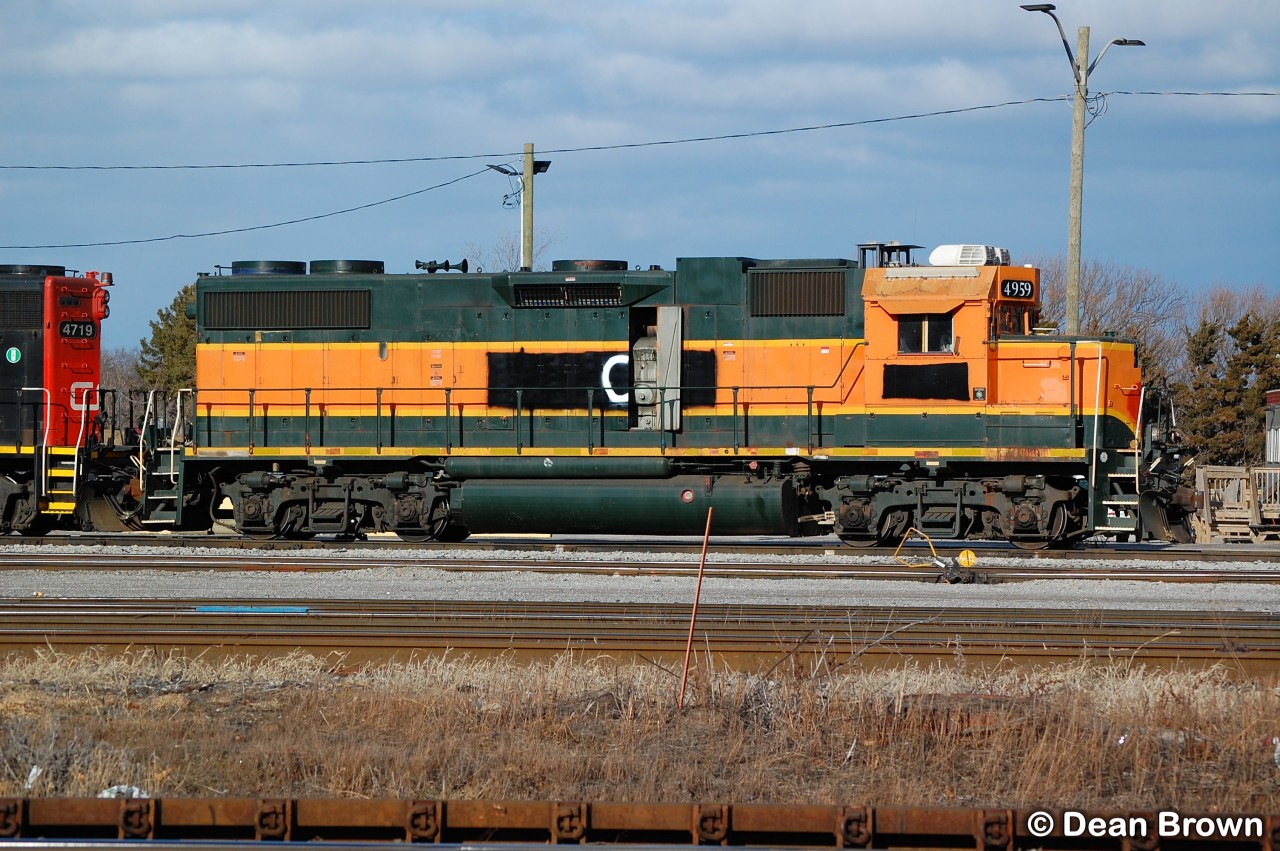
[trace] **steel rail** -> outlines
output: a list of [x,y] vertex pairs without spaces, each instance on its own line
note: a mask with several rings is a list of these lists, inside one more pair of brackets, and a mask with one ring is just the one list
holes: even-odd
[[[578,574],[694,576],[698,567],[695,562],[675,560],[625,560],[625,554],[609,550],[590,560],[540,557],[534,552],[525,557],[447,557],[405,552],[388,559],[379,551],[318,555],[308,552],[272,551],[255,557],[251,552],[231,554],[212,552],[135,553],[127,551],[98,553],[91,559],[59,553],[21,551],[0,552],[0,572],[20,570],[87,571],[117,570],[322,572],[391,567],[477,572],[521,571]],[[1280,566],[1252,564],[1195,568],[1164,568],[1155,566],[1103,564],[1067,564],[1062,561],[1040,564],[1009,564],[1007,552],[1002,559],[990,559],[963,574],[962,580],[984,584],[1059,579],[1199,583],[1280,583]],[[916,552],[909,553],[925,566],[907,566],[881,555],[880,563],[818,560],[802,562],[733,561],[736,554],[721,552],[707,566],[707,575],[719,578],[838,578],[929,582],[955,581],[957,573],[946,573]]]
[[[688,626],[688,606],[643,604],[386,601],[169,601],[36,599],[0,601],[0,653],[31,653],[41,649],[76,652],[95,647],[118,652],[143,649],[209,656],[265,656],[303,650],[319,656],[338,654],[348,663],[402,660],[444,653],[545,660],[567,654],[668,666],[682,657]],[[1199,668],[1217,664],[1241,675],[1273,675],[1280,662],[1280,615],[1246,612],[1193,613],[1189,612],[754,606],[711,605],[701,608],[696,646],[702,658],[720,667],[759,671],[793,659],[798,665],[897,665],[909,659],[923,664],[960,659],[983,665],[1031,665],[1099,660],[1128,660],[1165,668]]]
[[[260,552],[304,552],[312,550],[354,552],[377,551],[435,553],[464,550],[547,552],[593,552],[608,551],[634,553],[697,554],[701,540],[621,536],[478,535],[460,543],[409,544],[388,533],[357,540],[339,540],[324,536],[306,540],[274,539],[261,540],[221,533],[183,533],[159,535],[134,532],[118,533],[57,533],[43,537],[0,537],[0,542],[17,545],[126,547],[177,546],[194,549],[232,549]],[[933,542],[940,554],[948,557],[964,549],[972,550],[981,558],[1007,557],[1050,562],[1081,560],[1196,560],[1208,562],[1280,562],[1280,544],[1170,544],[1159,542],[1125,543],[1090,541],[1075,549],[1021,550],[1002,542],[939,539]],[[744,555],[793,555],[892,556],[894,548],[849,547],[832,536],[809,538],[750,538],[712,537],[713,552]],[[921,541],[908,549],[928,552]]]

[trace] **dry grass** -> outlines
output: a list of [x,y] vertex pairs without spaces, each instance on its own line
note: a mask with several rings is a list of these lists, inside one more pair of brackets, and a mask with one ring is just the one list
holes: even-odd
[[1164,674],[1129,665],[1061,667],[1039,671],[974,672],[959,662],[949,669],[811,673],[774,671],[767,677],[702,671],[695,679],[683,714],[674,710],[676,679],[666,670],[568,658],[534,667],[503,662],[436,659],[349,671],[305,655],[270,660],[212,663],[140,653],[129,657],[48,654],[0,662],[0,796],[83,796],[117,784],[137,785],[153,796],[384,797],[810,803],[824,804],[1052,806],[1123,810],[1159,806],[1187,810],[1278,811],[1280,790],[1270,737],[1280,733],[1280,700],[1274,683],[1234,681],[1221,671]]

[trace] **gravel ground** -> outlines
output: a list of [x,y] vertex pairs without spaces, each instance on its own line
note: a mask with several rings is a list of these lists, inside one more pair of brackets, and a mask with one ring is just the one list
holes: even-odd
[[[197,598],[263,600],[318,599],[389,599],[670,603],[692,600],[695,580],[688,576],[547,574],[515,568],[500,572],[465,573],[414,566],[413,560],[425,558],[478,558],[505,563],[536,560],[538,556],[519,551],[451,550],[447,553],[409,548],[373,555],[381,565],[367,569],[218,572],[112,569],[138,556],[159,554],[194,560],[206,555],[243,558],[243,551],[185,550],[152,546],[124,548],[2,546],[0,555],[64,553],[80,567],[87,558],[104,561],[104,570],[5,571],[0,598]],[[923,582],[834,579],[745,579],[707,578],[702,589],[702,603],[723,604],[1053,608],[1280,612],[1280,584],[1134,582],[1117,580],[1049,580],[991,585],[945,585]],[[798,565],[833,564],[893,564],[886,556],[829,555],[820,553],[749,559]],[[301,558],[321,563],[332,557],[353,557],[353,552],[310,550],[256,554],[260,565]],[[607,561],[609,554],[562,552],[543,557],[559,560]],[[1026,558],[985,558],[975,569],[981,571],[984,565],[1032,563]],[[634,553],[617,553],[612,559],[633,568],[646,558]],[[697,555],[659,555],[653,560],[697,562]],[[1203,562],[1161,563],[1161,569],[1204,567]],[[1140,562],[1093,561],[1091,566],[1112,567]],[[1086,550],[1072,568],[1090,564]],[[1280,579],[1280,565],[1258,565],[1259,569],[1274,569]],[[713,552],[708,561],[721,559]]]

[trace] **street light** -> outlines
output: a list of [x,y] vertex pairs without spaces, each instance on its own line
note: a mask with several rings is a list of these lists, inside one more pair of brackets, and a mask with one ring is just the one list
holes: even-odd
[[1112,39],[1090,64],[1088,60],[1090,27],[1079,27],[1077,51],[1073,54],[1062,25],[1054,12],[1056,6],[1052,4],[1027,4],[1020,7],[1026,11],[1045,13],[1054,20],[1073,71],[1075,82],[1071,162],[1068,248],[1065,308],[1065,332],[1067,336],[1079,336],[1080,315],[1079,292],[1081,261],[1081,236],[1084,138],[1089,76],[1111,46],[1146,46],[1143,41],[1135,39]]
[[[550,160],[534,160],[533,155],[534,147],[532,143],[526,143],[524,147],[524,164],[523,173],[505,165],[486,165],[491,169],[509,177],[521,176],[521,187],[519,191],[522,217],[521,222],[521,258],[520,262],[522,271],[532,271],[533,261],[533,175],[545,173],[550,167]],[[504,197],[504,207],[506,202],[512,195]]]

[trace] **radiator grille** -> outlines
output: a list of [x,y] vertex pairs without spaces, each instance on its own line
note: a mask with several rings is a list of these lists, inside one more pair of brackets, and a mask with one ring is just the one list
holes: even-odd
[[749,273],[749,302],[751,316],[842,316],[845,312],[846,271],[841,269],[792,269],[788,270],[754,270]]
[[205,294],[204,311],[204,328],[211,330],[245,329],[262,330],[312,330],[370,328],[370,290],[351,290],[216,291]]
[[0,291],[0,330],[37,330],[42,328],[43,293],[38,289],[22,291]]
[[622,288],[620,284],[521,284],[514,287],[516,307],[602,307],[619,306],[623,304]]

